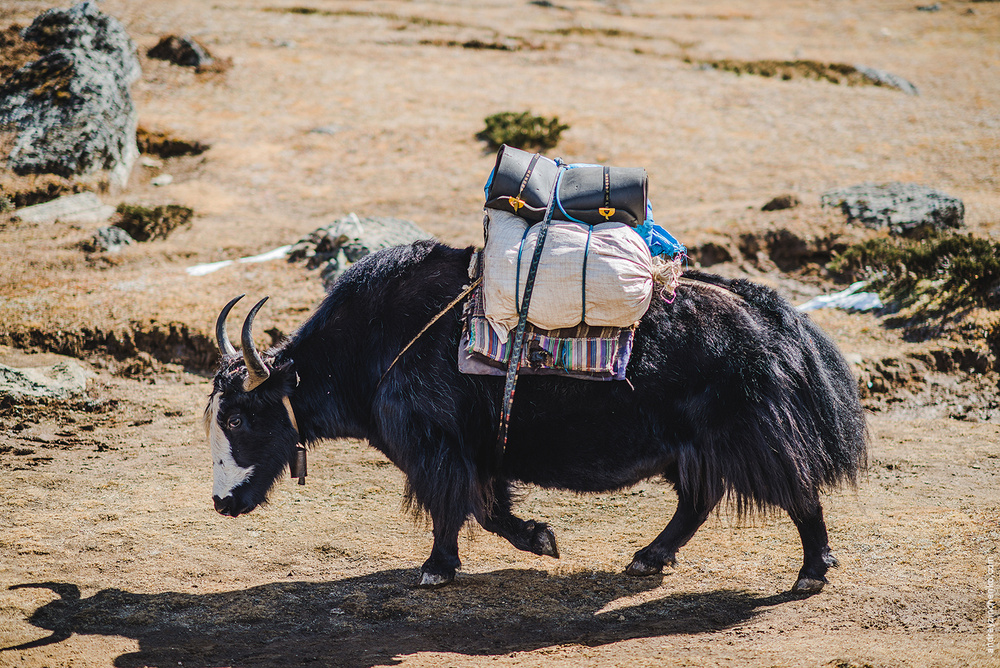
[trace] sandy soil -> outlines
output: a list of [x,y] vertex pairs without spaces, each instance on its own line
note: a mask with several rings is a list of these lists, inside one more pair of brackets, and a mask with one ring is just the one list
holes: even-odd
[[[820,312],[815,315],[877,391],[866,397],[874,435],[869,472],[858,487],[826,497],[831,544],[841,563],[822,594],[803,600],[787,595],[802,556],[793,525],[778,515],[738,523],[724,512],[710,520],[663,578],[633,579],[620,574],[632,555],[661,529],[676,503],[668,486],[651,481],[617,494],[582,496],[527,488],[519,513],[552,523],[560,540],[560,561],[520,553],[495,536],[471,529],[459,544],[465,566],[453,586],[434,592],[412,588],[431,541],[429,529],[403,512],[401,474],[363,442],[327,442],[311,456],[309,484],[279,486],[269,507],[233,521],[215,514],[201,416],[208,391],[214,317],[233,294],[272,295],[259,328],[290,332],[323,296],[317,274],[283,262],[235,265],[200,278],[186,275],[186,266],[259,253],[289,243],[349,212],[407,218],[454,245],[481,242],[481,186],[494,159],[474,137],[486,115],[510,109],[557,115],[572,127],[554,152],[568,159],[647,167],[658,221],[691,245],[735,238],[737,230],[839,225],[817,206],[823,190],[868,181],[915,181],[943,189],[966,202],[968,226],[979,235],[1000,237],[1000,3],[944,1],[935,13],[901,2],[553,2],[552,8],[520,2],[266,1],[104,0],[101,9],[123,20],[143,54],[166,33],[192,34],[234,65],[228,72],[201,74],[142,57],[144,77],[133,87],[143,126],[212,145],[208,152],[137,169],[126,191],[103,195],[110,203],[183,204],[197,211],[192,226],[109,257],[89,256],[77,247],[96,225],[0,223],[0,343],[0,363],[23,366],[51,363],[55,351],[81,356],[94,371],[87,397],[61,406],[4,406],[0,416],[0,666],[328,665],[333,666],[992,666],[1000,661],[989,649],[987,570],[1000,559],[1000,434],[995,353],[967,334],[914,343],[873,316]],[[728,74],[688,64],[684,59],[799,59],[866,64],[899,74],[919,86],[920,97],[882,88]],[[835,288],[816,271],[781,273],[773,263],[738,260],[712,268],[769,282],[795,301]],[[0,20],[27,24],[47,3],[0,1]],[[788,191],[806,203],[793,211],[761,213],[761,204]],[[993,364],[993,371],[933,362],[944,352]],[[517,47],[513,52],[448,45],[474,39]],[[149,185],[160,172],[175,176],[169,187]]]

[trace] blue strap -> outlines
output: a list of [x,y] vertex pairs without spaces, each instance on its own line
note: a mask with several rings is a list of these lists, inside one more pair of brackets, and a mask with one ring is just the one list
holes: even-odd
[[532,226],[527,226],[523,232],[518,251],[516,271],[515,282],[515,312],[520,313],[520,307],[518,302],[520,285],[520,274],[522,254],[525,240]]
[[[561,169],[556,181],[553,198],[559,210],[565,218],[567,220],[578,223],[587,225],[588,223],[577,219],[569,215],[565,210],[561,202],[561,198],[559,193],[561,180],[563,172]],[[564,169],[571,169],[585,165],[572,165]]]

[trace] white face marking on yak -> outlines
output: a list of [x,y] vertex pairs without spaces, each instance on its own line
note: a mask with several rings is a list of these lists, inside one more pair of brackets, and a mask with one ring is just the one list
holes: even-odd
[[[244,323],[242,335],[243,355],[238,355],[227,336],[225,319],[239,297],[229,302],[217,320],[216,331],[222,359],[213,383],[213,390],[206,412],[206,430],[213,459],[213,502],[218,513],[234,517],[250,512],[267,501],[268,493],[297,453],[296,447],[299,437],[289,398],[295,386],[296,376],[290,361],[276,366],[269,366],[254,345],[252,334],[253,317],[266,300],[262,299],[250,311]],[[276,357],[269,350],[268,357],[273,363]]]
[[245,468],[238,465],[232,454],[232,448],[228,438],[219,423],[219,414],[221,397],[217,395],[212,398],[206,415],[207,427],[213,461],[213,497],[224,499],[232,494],[233,489],[248,479],[254,470],[255,466]]

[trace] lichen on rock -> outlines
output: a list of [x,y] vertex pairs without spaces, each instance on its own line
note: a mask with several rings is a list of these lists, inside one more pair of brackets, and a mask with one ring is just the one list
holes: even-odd
[[47,173],[67,177],[105,175],[109,184],[119,187],[125,185],[138,154],[136,139],[137,113],[128,88],[141,74],[134,44],[119,21],[100,12],[94,2],[88,0],[69,9],[52,9],[40,14],[22,34],[25,40],[36,43],[43,55],[14,72],[0,87],[0,126],[13,135],[6,165],[17,174]]

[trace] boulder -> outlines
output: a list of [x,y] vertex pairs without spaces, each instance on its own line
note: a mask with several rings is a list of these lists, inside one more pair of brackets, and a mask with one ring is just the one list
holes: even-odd
[[131,245],[134,241],[132,237],[124,230],[116,226],[103,226],[98,229],[90,240],[85,245],[85,249],[92,251],[117,252],[125,245]]
[[49,366],[22,368],[8,366],[0,364],[0,397],[19,403],[33,403],[46,400],[65,400],[83,394],[86,389],[88,372],[78,363],[72,360],[65,360]]
[[873,229],[887,229],[893,235],[909,235],[929,229],[939,231],[948,228],[961,228],[964,224],[964,205],[961,200],[929,187],[915,184],[893,182],[881,185],[869,183],[829,191],[821,196],[821,206],[840,208],[851,223],[858,223]]
[[802,202],[795,194],[785,194],[774,197],[762,206],[761,210],[766,212],[790,209],[800,206]]
[[23,33],[24,39],[37,43],[43,56],[19,69],[0,86],[0,125],[13,129],[13,145],[7,157],[7,166],[18,174],[47,173],[70,177],[104,174],[111,185],[121,187],[126,183],[138,154],[136,143],[137,114],[128,88],[141,74],[134,44],[119,21],[100,12],[94,2],[88,0],[69,9],[51,9],[39,15]]
[[892,88],[913,96],[919,95],[919,91],[916,86],[907,80],[900,76],[880,69],[858,64],[852,65],[856,71],[875,85]]
[[348,266],[362,257],[377,250],[397,245],[407,244],[434,237],[409,221],[385,217],[370,217],[360,218],[354,213],[327,226],[319,228],[293,245],[288,252],[288,261],[306,261],[308,269],[321,268],[320,277],[328,289]]
[[156,59],[165,60],[180,66],[191,67],[205,67],[213,64],[215,60],[204,46],[192,37],[188,36],[166,35],[156,45],[147,51],[147,56]]
[[13,215],[15,219],[25,222],[41,224],[54,222],[58,220],[69,223],[95,223],[106,222],[115,211],[114,207],[103,204],[99,198],[93,192],[84,192],[77,194],[64,196],[43,203],[21,208],[15,211]]

